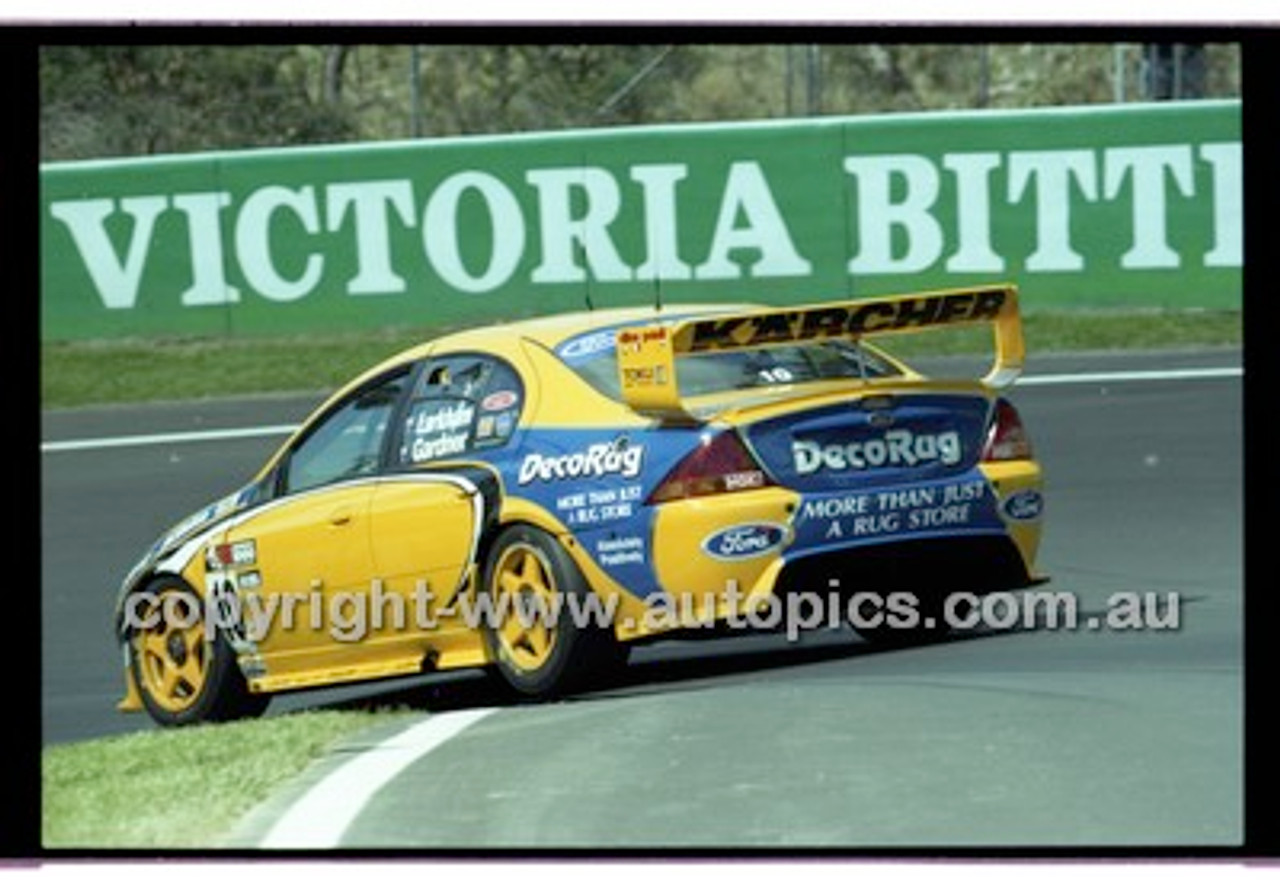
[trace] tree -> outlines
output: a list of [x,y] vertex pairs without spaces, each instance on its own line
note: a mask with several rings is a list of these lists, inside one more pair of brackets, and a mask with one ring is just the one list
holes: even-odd
[[248,147],[342,141],[354,135],[353,123],[340,105],[323,103],[307,93],[305,76],[310,66],[300,56],[304,49],[287,47],[56,46],[43,48],[40,58],[41,92],[41,149],[44,157],[70,158],[150,154],[201,150],[218,147]]
[[1185,45],[1179,56],[1161,50],[1149,55],[1153,89],[1122,89],[1127,49],[1112,44],[832,44],[793,46],[762,44],[618,45],[591,43],[490,45],[370,46],[341,45],[259,46],[47,46],[41,52],[41,157],[50,160],[407,138],[417,131],[428,137],[672,122],[758,119],[815,114],[839,115],[982,107],[1005,108],[1137,100],[1164,95],[1174,79],[1181,96],[1239,96],[1240,49],[1232,44]]

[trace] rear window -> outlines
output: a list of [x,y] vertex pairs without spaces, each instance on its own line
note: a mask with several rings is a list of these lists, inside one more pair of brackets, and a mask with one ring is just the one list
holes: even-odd
[[[677,356],[676,364],[681,394],[685,397],[779,385],[831,380],[877,378],[897,375],[899,370],[879,356],[850,341],[830,340],[812,343],[775,345],[748,350]],[[616,400],[621,398],[616,357],[611,332],[599,332],[567,341],[556,352],[595,389]]]

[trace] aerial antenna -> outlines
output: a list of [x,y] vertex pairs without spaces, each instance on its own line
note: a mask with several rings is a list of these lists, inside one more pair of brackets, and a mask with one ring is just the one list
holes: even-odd
[[590,290],[591,273],[586,263],[585,248],[581,240],[575,240],[574,247],[580,267],[584,269],[584,301],[588,311],[594,311],[594,306]]
[[659,313],[662,311],[662,302],[661,281],[660,276],[655,270],[654,281],[655,311]]

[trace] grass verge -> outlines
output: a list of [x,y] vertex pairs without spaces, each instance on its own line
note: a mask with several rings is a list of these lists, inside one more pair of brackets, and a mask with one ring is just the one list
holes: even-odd
[[[337,336],[149,341],[105,341],[43,344],[40,352],[41,408],[74,407],[95,404],[332,389],[392,353],[433,336],[435,331],[405,328]],[[1242,335],[1242,313],[1224,310],[1176,311],[1101,311],[1033,312],[1023,315],[1028,354],[1092,349],[1123,350],[1239,345]],[[974,341],[968,332],[960,332],[941,348],[966,352]],[[897,338],[904,345],[913,338]]]
[[41,408],[70,407],[98,404],[329,389],[400,350],[432,336],[431,332],[405,329],[335,336],[224,339],[95,341],[42,344],[40,352]]
[[214,849],[244,814],[345,736],[402,714],[394,710],[370,712],[342,711],[303,712],[220,725],[205,725],[169,730],[152,730],[88,741],[46,746],[42,752],[42,846],[47,849]]

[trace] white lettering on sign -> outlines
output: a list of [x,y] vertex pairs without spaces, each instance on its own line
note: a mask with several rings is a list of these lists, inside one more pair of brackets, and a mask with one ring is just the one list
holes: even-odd
[[[317,286],[323,271],[323,257],[316,253],[310,254],[300,275],[291,279],[278,270],[272,252],[272,228],[280,211],[289,210],[305,235],[319,232],[319,219],[314,187],[308,186],[295,190],[277,186],[267,186],[252,193],[241,208],[235,227],[235,239],[237,254],[248,283],[263,296],[274,301],[292,301],[304,297]],[[301,242],[295,232],[292,236],[284,235],[278,237]]]
[[394,210],[404,227],[414,226],[414,202],[412,186],[406,179],[353,183],[336,183],[329,186],[326,193],[326,224],[328,232],[340,232],[350,209],[356,246],[357,274],[346,283],[346,290],[349,295],[403,293],[406,288],[406,280],[393,270],[391,260],[388,207]]
[[958,212],[956,227],[958,249],[946,261],[946,271],[951,272],[997,273],[1006,271],[1005,261],[991,246],[991,233],[990,180],[992,172],[1000,166],[1001,159],[998,153],[977,152],[943,155],[943,166],[955,176]]
[[[502,181],[489,174],[477,171],[468,171],[451,176],[445,180],[428,201],[424,213],[422,232],[425,253],[442,279],[457,290],[469,293],[482,293],[496,289],[511,278],[523,255],[525,244],[524,222],[517,199]],[[472,275],[462,260],[458,221],[459,208],[463,195],[473,190],[485,205],[490,219],[492,248],[486,269],[480,275]]]
[[1206,143],[1200,147],[1200,158],[1210,165],[1213,175],[1213,212],[1215,240],[1211,251],[1205,254],[1203,261],[1206,267],[1242,267],[1243,188],[1241,143]]
[[[744,250],[759,254],[749,273],[754,277],[806,276],[813,268],[795,249],[784,218],[781,214],[759,164],[755,162],[737,162],[732,165],[721,199],[720,209],[707,259],[695,269],[698,279],[732,279],[742,277],[742,265],[730,258],[730,251]],[[746,219],[746,226],[739,227],[736,222],[740,216]]]
[[1127,179],[1132,187],[1132,247],[1119,259],[1122,268],[1177,268],[1180,263],[1179,255],[1168,245],[1166,219],[1166,180],[1171,179],[1184,197],[1194,193],[1191,151],[1188,145],[1106,149],[1105,167],[1104,198],[1116,198]]
[[[424,192],[422,183],[406,178],[291,185],[264,184],[240,197],[222,190],[51,201],[49,215],[64,229],[105,309],[135,310],[162,241],[168,248],[163,262],[179,264],[155,280],[178,282],[172,294],[149,294],[147,299],[194,307],[242,303],[249,294],[271,302],[295,302],[327,288],[361,299],[411,292],[410,280],[429,271],[457,293],[489,294],[525,276],[528,284],[800,278],[814,274],[815,265],[796,235],[849,229],[845,271],[859,276],[914,273],[937,268],[952,273],[1078,272],[1105,261],[1121,269],[1237,268],[1242,265],[1242,155],[1239,141],[1000,152],[849,154],[837,161],[851,198],[846,216],[836,213],[830,223],[787,216],[799,183],[782,193],[759,160],[737,159],[716,171],[683,163],[638,164],[619,170],[593,166],[533,168],[509,178],[481,170],[455,171]],[[1084,208],[1105,205],[1121,208],[1116,257],[1085,256],[1073,239],[1073,218]],[[1020,257],[1000,243],[1010,210],[1028,221],[1030,252]],[[1194,255],[1179,228],[1191,209],[1205,222]],[[487,218],[488,234],[467,229],[463,219]]]
[[1070,220],[1073,198],[1077,193],[1087,202],[1097,201],[1096,164],[1093,150],[1011,152],[1009,156],[1008,202],[1012,204],[1025,200],[1033,201],[1036,209],[1036,250],[1024,261],[1027,271],[1082,271],[1085,265],[1083,256],[1072,247],[1070,236]]
[[106,309],[132,309],[135,304],[143,270],[149,253],[154,226],[157,218],[170,203],[164,196],[127,197],[119,201],[119,210],[131,219],[131,235],[122,261],[106,232],[106,221],[116,213],[116,202],[110,199],[91,199],[54,202],[50,208],[51,215],[66,225]]
[[223,260],[224,250],[220,212],[233,203],[229,192],[181,194],[174,196],[173,207],[186,215],[192,271],[192,285],[179,296],[183,306],[198,306],[232,304],[240,301],[239,289],[227,284]]
[[[941,226],[931,211],[939,195],[940,177],[932,162],[922,155],[885,155],[887,156],[846,157],[844,167],[857,180],[859,192],[857,203],[857,229],[861,239],[861,251],[847,264],[850,274],[919,272],[933,264],[941,254],[943,242]],[[907,252],[901,257],[894,257],[891,249],[895,229],[901,229],[906,235]],[[905,183],[904,197],[896,202],[891,199],[894,179]]]
[[961,461],[962,451],[959,435],[954,431],[931,434],[915,434],[907,429],[888,431],[883,437],[865,439],[851,442],[822,444],[809,440],[797,439],[792,442],[792,452],[795,470],[799,475],[809,475],[825,468],[836,471],[893,465],[913,466],[920,462],[936,460],[946,465],[953,465]]
[[[573,168],[531,170],[526,176],[527,181],[537,189],[540,227],[542,238],[542,263],[532,271],[531,280],[535,283],[579,282],[587,279],[588,271],[576,263],[575,249],[580,249],[593,279],[601,281],[626,281],[631,279],[631,270],[619,255],[607,228],[617,217],[621,203],[620,190],[612,175],[603,168]],[[581,192],[585,209],[576,217],[572,212],[573,192]]]
[[643,192],[645,233],[645,259],[635,270],[635,279],[643,281],[661,280],[666,281],[689,280],[692,276],[692,267],[680,258],[675,184],[688,176],[688,166],[683,164],[637,165],[631,169],[630,178],[640,184]]

